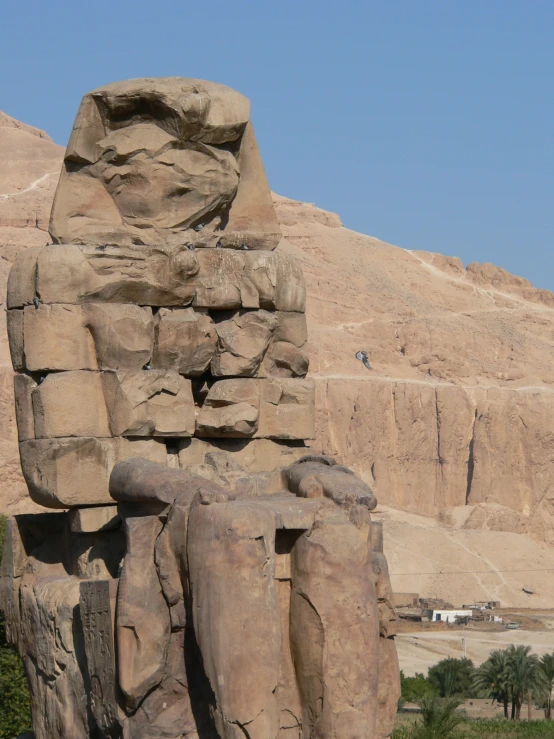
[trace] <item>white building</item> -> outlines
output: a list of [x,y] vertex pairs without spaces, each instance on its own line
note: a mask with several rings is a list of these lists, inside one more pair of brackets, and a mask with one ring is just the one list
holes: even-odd
[[455,623],[458,619],[472,617],[472,610],[429,610],[429,619],[432,621],[441,621],[447,623]]

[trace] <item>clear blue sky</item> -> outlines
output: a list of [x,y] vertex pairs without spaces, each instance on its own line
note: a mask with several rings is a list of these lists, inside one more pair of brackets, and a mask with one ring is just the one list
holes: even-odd
[[291,0],[213,0],[209,2],[180,0],[33,0],[2,5],[0,45],[0,110],[48,131],[56,141],[65,145],[81,95],[100,84],[130,77],[170,75],[205,78],[227,84],[251,97],[254,123],[271,186],[276,192],[339,212],[347,226],[410,249],[425,249],[459,256],[464,262],[491,261],[554,291],[554,179],[554,2],[550,0]]

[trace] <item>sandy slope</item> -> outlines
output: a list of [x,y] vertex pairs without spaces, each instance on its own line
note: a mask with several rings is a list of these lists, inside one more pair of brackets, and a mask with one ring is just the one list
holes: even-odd
[[416,633],[399,635],[396,640],[401,670],[409,677],[418,672],[426,674],[428,669],[442,659],[448,657],[459,658],[463,656],[463,639],[465,639],[466,656],[477,666],[487,659],[491,650],[504,648],[511,644],[531,645],[533,653],[540,655],[554,652],[554,631],[525,631],[520,629],[516,631],[508,631],[497,633],[488,633],[457,631],[450,631],[446,633]]
[[554,573],[554,548],[536,541],[528,535],[497,531],[458,529],[440,523],[433,519],[379,506],[374,515],[375,520],[383,520],[385,549],[395,592],[418,592],[421,597],[442,598],[455,606],[487,600],[499,600],[504,607],[533,608],[554,608],[554,590],[551,584]]

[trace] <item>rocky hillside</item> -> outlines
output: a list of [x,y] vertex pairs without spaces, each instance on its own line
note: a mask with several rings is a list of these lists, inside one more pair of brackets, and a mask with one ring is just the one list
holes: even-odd
[[[510,547],[512,555],[536,570],[540,551],[546,556],[540,567],[554,563],[553,552],[544,543],[554,545],[554,463],[551,449],[554,432],[554,295],[491,265],[470,264],[466,270],[457,258],[405,250],[343,228],[339,217],[310,205],[274,196],[287,244],[281,246],[301,260],[307,282],[311,372],[317,383],[318,439],[314,446],[339,457],[373,486],[381,503],[388,507],[385,523],[398,546],[389,545],[395,572],[427,572],[430,566],[445,567],[440,557],[433,559],[402,516],[394,529],[395,509],[413,513],[438,546],[441,537],[460,540],[470,549],[485,540]],[[9,265],[23,248],[48,242],[47,220],[64,150],[41,132],[0,114],[0,291],[3,297]],[[0,411],[4,420],[0,432],[2,483],[1,507],[6,513],[31,509],[19,470],[11,396],[11,374],[5,332],[0,338]],[[395,586],[435,596],[438,582],[424,578]],[[509,532],[510,541],[502,544],[489,531]],[[521,588],[520,577],[505,596],[513,600]],[[367,351],[370,369],[355,357],[358,351]],[[492,598],[498,587],[483,586]],[[405,555],[399,541],[407,541]]]
[[[554,469],[552,450],[554,427],[554,295],[489,264],[463,266],[458,259],[424,252],[412,252],[342,228],[339,219],[312,206],[276,197],[278,213],[289,244],[286,248],[301,261],[307,279],[311,372],[318,385],[319,445],[353,467],[375,488],[381,503],[469,528],[487,528],[531,533],[541,540],[554,543],[553,519]],[[361,350],[367,351],[371,370],[354,356]]]
[[386,552],[391,573],[391,581],[395,592],[418,592],[422,597],[440,598],[456,606],[497,599],[505,607],[518,608],[553,609],[554,597],[550,578],[554,568],[554,548],[539,542],[527,535],[495,530],[455,528],[428,517],[379,506],[373,517],[384,522]]
[[0,426],[0,470],[1,480],[0,511],[6,513],[15,513],[37,509],[27,497],[26,487],[20,472],[13,404],[12,375],[5,326],[5,303],[7,276],[12,263],[24,248],[49,244],[48,223],[51,205],[60,171],[64,148],[55,144],[43,131],[26,125],[0,112],[0,232],[0,300],[2,305],[0,335],[0,415],[2,419]]

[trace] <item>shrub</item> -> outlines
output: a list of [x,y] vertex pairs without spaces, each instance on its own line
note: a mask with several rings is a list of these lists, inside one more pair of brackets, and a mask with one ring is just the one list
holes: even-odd
[[435,695],[423,698],[419,703],[421,711],[421,716],[411,728],[403,727],[396,730],[393,734],[393,739],[454,739],[457,735],[456,730],[464,720],[464,716],[458,710],[460,702],[457,698],[441,699]]
[[437,694],[437,690],[422,673],[416,673],[415,677],[405,677],[402,670],[400,674],[401,684],[401,695],[403,701],[414,703],[419,703],[423,698]]
[[472,661],[466,658],[459,659],[451,658],[445,658],[428,670],[428,679],[430,684],[435,687],[440,696],[448,698],[453,696],[468,697],[474,697],[472,681],[475,669]]
[[[4,615],[0,611],[0,739],[10,739],[31,728],[30,699],[27,683],[21,659],[13,649],[7,645],[6,639]],[[0,559],[5,535],[6,516],[0,516]]]

